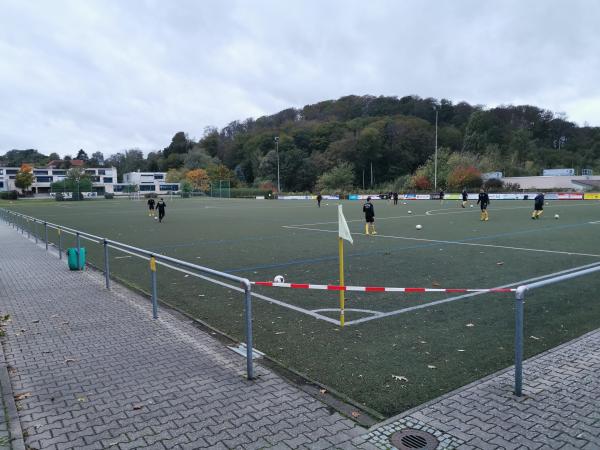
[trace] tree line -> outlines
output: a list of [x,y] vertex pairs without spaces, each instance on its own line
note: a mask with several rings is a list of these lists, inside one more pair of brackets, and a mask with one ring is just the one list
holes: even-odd
[[[83,159],[91,166],[116,166],[119,174],[137,170],[169,172],[169,181],[184,181],[192,183],[194,189],[201,189],[212,179],[230,180],[233,186],[276,187],[278,167],[281,189],[288,192],[341,191],[375,188],[386,190],[427,190],[432,188],[435,176],[432,172],[437,130],[438,161],[437,186],[452,188],[479,184],[483,172],[503,172],[504,176],[540,175],[542,169],[564,167],[600,171],[600,127],[580,126],[567,120],[566,115],[527,105],[506,105],[493,108],[415,96],[397,97],[347,96],[297,108],[290,108],[269,116],[232,122],[223,128],[207,127],[199,140],[192,140],[183,130],[176,133],[167,147],[145,154],[137,148],[123,151],[106,158],[98,151],[89,158],[81,149],[74,159]],[[16,155],[12,151],[0,158],[4,165]],[[34,163],[35,150],[28,150],[26,162]]]

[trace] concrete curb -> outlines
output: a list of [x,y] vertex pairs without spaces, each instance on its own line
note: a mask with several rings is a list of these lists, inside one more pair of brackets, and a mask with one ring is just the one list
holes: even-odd
[[5,408],[8,420],[8,428],[10,435],[10,448],[14,450],[26,450],[20,421],[8,372],[7,364],[5,359],[3,343],[0,342],[1,351],[0,352],[0,385],[3,403]]

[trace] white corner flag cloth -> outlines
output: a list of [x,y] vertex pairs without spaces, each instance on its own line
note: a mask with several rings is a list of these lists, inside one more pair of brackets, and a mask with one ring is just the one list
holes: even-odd
[[342,209],[341,203],[338,207],[338,221],[339,237],[348,241],[353,244],[353,240],[350,232],[345,218]]

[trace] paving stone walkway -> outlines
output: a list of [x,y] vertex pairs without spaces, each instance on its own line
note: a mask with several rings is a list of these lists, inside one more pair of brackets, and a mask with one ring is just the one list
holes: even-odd
[[[17,403],[26,445],[31,449],[172,448],[325,448],[394,449],[391,439],[395,432],[412,429],[426,431],[437,438],[439,449],[600,449],[600,329],[524,362],[524,397],[513,396],[513,370],[509,369],[469,385],[365,430],[262,366],[255,366],[260,379],[250,382],[245,379],[245,360],[205,333],[163,309],[158,321],[152,321],[149,301],[115,284],[110,292],[104,289],[102,275],[93,271],[69,272],[65,263],[0,222],[0,241],[3,251],[0,261],[0,314],[11,313],[11,320],[4,325],[7,335],[2,339],[13,395],[20,399]],[[0,418],[0,449],[11,435]],[[22,443],[12,441],[13,449],[22,448]]]
[[[12,315],[6,325],[3,347],[18,408],[25,444],[31,449],[220,448],[356,448],[366,430],[290,384],[266,368],[256,365],[257,381],[246,381],[245,360],[208,334],[164,310],[155,322],[151,316],[151,305],[147,300],[115,284],[110,292],[104,288],[102,275],[91,271],[71,272],[63,262],[1,222],[0,227],[0,313]],[[6,434],[0,426],[0,439]]]

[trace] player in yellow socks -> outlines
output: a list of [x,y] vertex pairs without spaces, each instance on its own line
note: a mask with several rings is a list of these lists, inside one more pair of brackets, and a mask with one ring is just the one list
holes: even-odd
[[363,211],[365,215],[366,224],[365,225],[365,235],[373,235],[377,234],[375,230],[374,223],[374,219],[375,217],[373,204],[371,202],[371,197],[368,197],[366,202],[363,206]]
[[543,214],[544,198],[544,194],[542,193],[538,193],[534,199],[534,210],[532,214],[532,219],[539,219],[542,214]]
[[483,221],[487,221],[489,220],[489,216],[487,210],[487,208],[490,202],[488,194],[485,192],[483,188],[481,188],[480,191],[478,199],[477,204],[480,204],[481,212],[480,220]]

